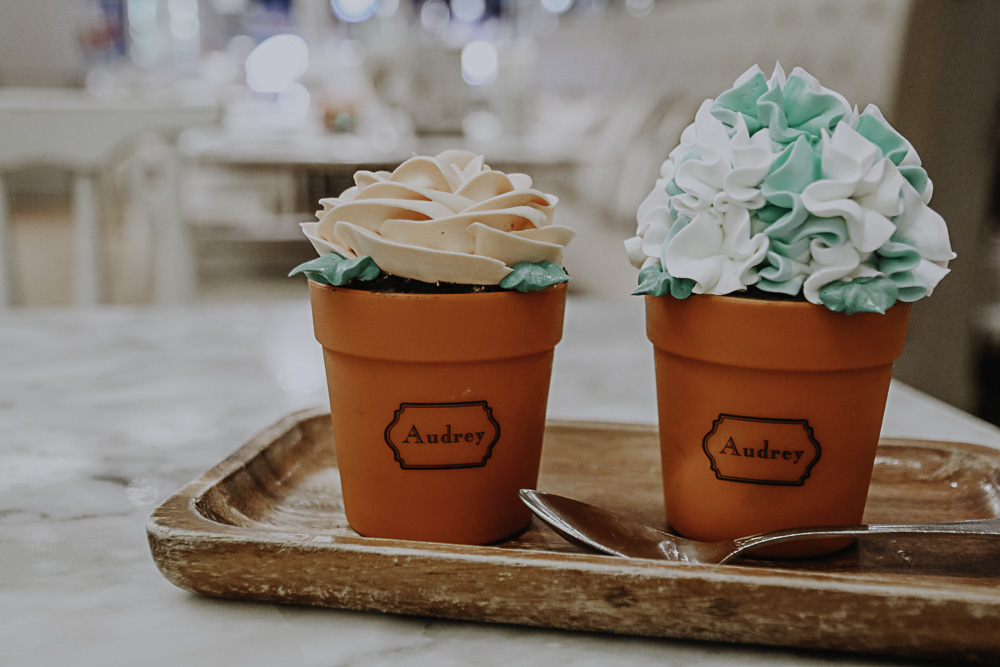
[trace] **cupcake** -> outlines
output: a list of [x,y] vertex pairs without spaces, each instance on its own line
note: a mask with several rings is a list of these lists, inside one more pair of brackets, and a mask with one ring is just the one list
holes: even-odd
[[629,259],[642,273],[636,293],[681,298],[693,294],[791,297],[845,313],[883,312],[898,301],[912,302],[929,295],[946,273],[953,254],[944,220],[928,206],[934,188],[912,145],[891,127],[877,107],[871,104],[862,112],[798,67],[786,78],[779,64],[769,80],[756,65],[742,75],[730,90],[704,102],[661,167],[656,185],[639,208],[637,235],[625,242]]
[[[662,165],[655,187],[637,211],[637,235],[625,242],[626,253],[640,272],[636,294],[646,295],[647,332],[654,345],[666,516],[673,529],[695,539],[720,540],[761,531],[809,525],[861,523],[894,359],[902,353],[911,302],[930,295],[954,258],[944,220],[929,207],[933,187],[914,149],[871,104],[862,112],[798,67],[787,78],[779,65],[770,78],[754,66],[714,100],[706,100]],[[828,553],[846,544],[828,540],[775,548],[769,555],[800,556]]]
[[560,265],[563,249],[574,235],[572,229],[552,224],[557,198],[534,189],[530,177],[491,170],[479,155],[449,150],[435,157],[415,156],[391,172],[357,172],[354,186],[335,198],[322,200],[318,220],[301,226],[321,257],[292,270],[309,278],[315,335],[323,347],[336,452],[347,522],[359,533],[368,537],[476,544],[494,542],[522,530],[532,518],[516,493],[537,483],[554,346],[561,339],[568,276]]
[[564,247],[576,234],[571,228],[551,224],[558,198],[532,188],[532,179],[524,174],[506,174],[491,169],[479,155],[455,149],[433,157],[415,156],[391,172],[358,171],[354,185],[336,198],[319,200],[324,209],[317,213],[318,221],[300,224],[322,259],[296,268],[292,275],[300,272],[323,284],[367,283],[364,288],[427,292],[512,290],[535,291],[570,279],[560,265]]

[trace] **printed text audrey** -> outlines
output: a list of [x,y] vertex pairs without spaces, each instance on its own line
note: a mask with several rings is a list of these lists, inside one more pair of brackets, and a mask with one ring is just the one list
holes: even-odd
[[485,436],[485,431],[461,432],[452,432],[452,424],[446,424],[444,433],[429,433],[421,434],[416,424],[413,424],[403,440],[403,443],[435,444],[440,443],[456,443],[463,442],[480,444]]
[[731,436],[726,442],[724,446],[718,453],[723,455],[772,460],[790,461],[794,464],[797,464],[804,454],[805,450],[793,450],[771,449],[768,440],[763,441],[764,444],[762,448],[747,447],[738,447]]

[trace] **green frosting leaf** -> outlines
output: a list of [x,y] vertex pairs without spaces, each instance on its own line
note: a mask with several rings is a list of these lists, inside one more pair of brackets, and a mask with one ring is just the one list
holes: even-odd
[[500,286],[505,289],[512,289],[521,292],[529,292],[538,291],[550,286],[572,280],[562,267],[550,261],[544,260],[536,263],[522,262],[514,265],[511,272],[501,280]]
[[819,297],[822,303],[831,310],[848,314],[852,314],[864,312],[883,313],[898,300],[899,292],[897,285],[890,279],[882,277],[864,277],[851,280],[841,280],[830,283],[819,291]]
[[690,296],[696,284],[694,280],[683,278],[676,278],[672,276],[660,265],[651,265],[641,270],[639,276],[639,286],[631,293],[634,295],[671,296],[678,299],[684,299]]
[[364,281],[371,281],[378,277],[381,271],[370,256],[347,259],[336,253],[327,253],[314,260],[301,264],[290,272],[289,276],[304,274],[316,283],[337,286],[341,286],[353,280]]

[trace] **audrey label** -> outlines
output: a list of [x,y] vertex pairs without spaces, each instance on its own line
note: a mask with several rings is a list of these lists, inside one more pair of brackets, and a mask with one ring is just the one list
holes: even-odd
[[821,447],[806,419],[776,419],[720,414],[703,440],[703,449],[710,461],[712,470],[719,480],[769,485],[802,486],[821,457]]
[[486,465],[500,436],[500,426],[486,400],[450,403],[401,403],[384,432],[385,441],[392,450],[402,469],[448,469],[481,467]]

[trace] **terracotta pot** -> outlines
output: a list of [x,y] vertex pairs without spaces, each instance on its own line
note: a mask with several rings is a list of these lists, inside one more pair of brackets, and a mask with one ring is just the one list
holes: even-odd
[[566,289],[564,284],[531,293],[506,292],[440,295],[378,293],[309,283],[316,338],[324,348],[334,439],[348,523],[360,534],[371,537],[477,544],[498,541],[525,528],[532,518],[516,493],[521,488],[533,488],[537,482],[554,348],[562,334]]
[[[646,296],[647,334],[654,347],[666,520],[681,535],[700,540],[721,540],[764,531],[801,526],[859,524],[862,520],[894,361],[903,351],[910,304],[896,304],[884,314],[841,314],[813,304],[695,295],[683,300]],[[760,556],[801,557],[834,552],[852,543],[850,538],[791,543],[756,552]]]

